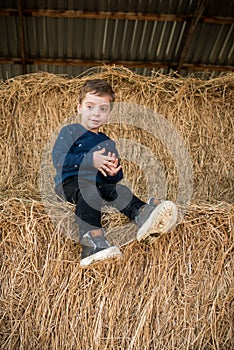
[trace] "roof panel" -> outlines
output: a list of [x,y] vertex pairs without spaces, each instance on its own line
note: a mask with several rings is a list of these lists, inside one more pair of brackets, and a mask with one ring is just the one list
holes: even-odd
[[[24,16],[25,50],[26,58],[35,59],[73,59],[88,60],[84,66],[49,65],[35,65],[27,64],[27,71],[46,70],[50,72],[57,72],[75,76],[81,74],[91,65],[90,60],[102,60],[106,62],[124,61],[145,63],[145,67],[130,68],[140,74],[150,75],[159,69],[164,73],[170,72],[170,66],[166,67],[166,63],[177,64],[183,49],[191,18],[186,21],[172,19],[168,21],[120,19],[116,18],[85,18],[43,17],[35,17],[28,15]],[[98,0],[72,0],[68,1],[44,0],[23,0],[24,9],[50,9],[92,11],[94,16],[99,11],[119,12],[144,14],[165,14],[192,15],[198,2],[193,0],[138,0]],[[230,66],[234,64],[233,50],[234,36],[233,24],[234,18],[230,24],[220,24],[199,22],[189,41],[189,47],[184,63],[189,64],[208,64]],[[21,50],[19,20],[18,16],[0,16],[1,35],[0,54],[1,58],[21,59]],[[212,19],[216,16],[234,16],[234,0],[210,0],[204,13]],[[2,61],[1,68],[1,77],[5,77],[10,74],[15,75],[22,69],[16,60],[13,65]],[[7,8],[17,9],[17,1],[9,0],[2,0],[0,5],[2,9]],[[155,68],[148,66],[148,62],[161,62],[161,68],[156,65]],[[181,74],[185,74],[186,70],[182,67]]]

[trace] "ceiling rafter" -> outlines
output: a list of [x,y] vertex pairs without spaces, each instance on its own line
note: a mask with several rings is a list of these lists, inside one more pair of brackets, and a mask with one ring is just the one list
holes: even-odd
[[192,36],[194,32],[198,22],[202,15],[205,9],[209,2],[209,0],[200,0],[197,2],[197,6],[195,10],[194,15],[190,22],[188,26],[187,32],[184,38],[183,43],[179,57],[176,69],[177,72],[180,73],[182,67],[187,54],[189,49],[189,45],[191,41]]
[[21,61],[22,70],[22,74],[26,74],[27,73],[26,56],[25,41],[24,30],[23,15],[22,0],[18,0],[17,2],[18,14],[19,26],[20,44]]
[[[126,12],[118,12],[98,11],[99,12],[90,11],[61,10],[26,9],[22,9],[23,16],[42,17],[67,18],[94,19],[102,19],[125,20],[152,21],[179,22],[188,21],[192,19],[194,15],[165,14],[158,14]],[[234,22],[233,17],[223,17],[219,16],[209,17],[201,16],[199,19],[200,22],[214,24],[233,24]],[[0,16],[17,16],[18,14],[17,9],[0,9]]]
[[[73,59],[62,59],[40,58],[30,58],[26,59],[26,64],[33,65],[41,65],[76,66],[93,66],[112,65],[116,65],[123,66],[131,68],[153,68],[157,69],[162,68],[176,70],[177,62],[170,62],[140,61],[113,60],[107,60]],[[185,69],[201,71],[206,71],[210,70],[215,71],[224,71],[226,72],[234,70],[234,66],[230,65],[223,66],[221,65],[201,64],[183,63],[183,68]],[[19,58],[12,58],[0,57],[0,64],[22,64],[22,60]]]

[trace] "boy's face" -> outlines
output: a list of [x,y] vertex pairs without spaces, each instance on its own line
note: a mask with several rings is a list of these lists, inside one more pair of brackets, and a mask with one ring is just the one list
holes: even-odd
[[82,120],[81,124],[88,130],[94,132],[98,132],[100,127],[106,123],[110,114],[111,110],[110,100],[110,96],[107,95],[101,96],[96,95],[90,92],[88,92],[80,105],[80,102],[78,105],[78,112],[81,114]]

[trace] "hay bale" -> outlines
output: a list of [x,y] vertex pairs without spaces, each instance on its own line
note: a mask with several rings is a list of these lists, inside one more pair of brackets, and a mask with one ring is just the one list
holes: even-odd
[[[79,89],[86,79],[99,77],[107,80],[114,86],[117,101],[145,106],[156,113],[160,113],[181,136],[190,154],[193,166],[194,184],[194,190],[193,199],[199,199],[211,201],[220,200],[232,202],[234,197],[233,170],[233,90],[233,74],[226,75],[207,81],[197,79],[156,75],[152,78],[139,76],[126,69],[113,67],[106,67],[99,73],[92,72],[87,76],[71,79],[61,76],[44,73],[29,74],[12,79],[2,83],[0,87],[0,113],[1,151],[4,160],[0,167],[1,181],[0,186],[3,192],[17,187],[23,189],[31,187],[33,196],[39,193],[38,183],[43,152],[53,138],[56,131],[72,116],[76,116],[76,102]],[[160,164],[167,178],[169,197],[174,198],[178,184],[177,171],[174,161],[168,151],[154,136],[147,131],[150,127],[154,127],[154,119],[147,120],[138,114],[138,120],[141,124],[141,130],[135,126],[117,124],[105,129],[115,140],[122,138],[134,140],[150,150]],[[133,184],[133,189],[139,191],[139,195],[144,196],[147,191],[144,181],[144,175],[134,162],[123,161],[126,179]],[[148,123],[148,129],[144,129]]]
[[221,202],[215,206],[206,204],[194,205],[189,208],[184,221],[177,229],[151,245],[134,243],[123,248],[123,259],[109,264],[101,264],[87,270],[80,269],[79,262],[80,246],[61,235],[59,226],[55,228],[41,202],[27,199],[11,198],[0,202],[1,262],[1,348],[9,350],[24,349],[30,350],[41,349],[92,349],[96,350],[111,349],[202,349],[206,350],[217,349],[224,350],[232,348],[233,314],[233,258],[233,228],[234,208],[230,205]]

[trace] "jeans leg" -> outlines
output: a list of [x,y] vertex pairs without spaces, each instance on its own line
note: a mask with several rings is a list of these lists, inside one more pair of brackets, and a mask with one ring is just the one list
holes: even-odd
[[122,213],[124,214],[132,220],[139,214],[139,209],[147,204],[141,200],[133,194],[127,186],[120,184],[114,185],[110,184],[106,184],[101,186],[99,188],[103,198],[107,201],[108,201],[110,205],[114,207]]
[[76,220],[79,226],[80,236],[84,235],[87,232],[94,229],[101,228],[101,209],[103,202],[103,200],[98,189],[97,189],[96,185],[87,181],[78,182],[77,176],[66,180],[61,185],[56,188],[56,192],[58,196],[71,203],[76,204],[75,215],[76,213]]
[[120,184],[105,184],[98,187],[92,183],[84,181],[78,185],[77,179],[73,179],[68,181],[63,187],[65,196],[68,201],[76,204],[75,212],[80,231],[81,236],[87,232],[102,227],[101,222],[101,210],[104,200],[108,202],[108,204],[114,207],[133,221],[139,214],[139,209],[147,204],[133,194],[127,186]]
[[76,203],[77,199],[78,185],[78,181],[77,177],[72,177],[64,180],[64,182],[58,185],[55,189],[55,191],[58,196],[58,198],[60,198],[71,203]]
[[81,238],[87,231],[98,229],[102,227],[101,222],[101,208],[103,204],[103,200],[95,184],[89,183],[80,185],[78,193],[75,212],[80,231]]

